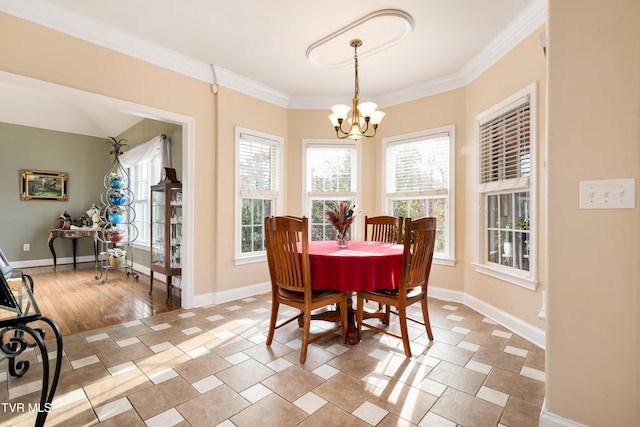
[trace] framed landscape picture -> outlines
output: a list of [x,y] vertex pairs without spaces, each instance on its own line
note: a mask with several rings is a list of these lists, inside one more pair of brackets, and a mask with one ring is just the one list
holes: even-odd
[[21,200],[51,200],[64,201],[68,200],[68,174],[59,172],[48,172],[42,171],[20,170],[20,196]]

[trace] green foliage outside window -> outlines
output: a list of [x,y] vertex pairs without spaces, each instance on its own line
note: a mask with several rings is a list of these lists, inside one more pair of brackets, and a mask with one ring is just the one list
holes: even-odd
[[262,251],[266,250],[265,249],[264,235],[263,231],[264,217],[272,214],[272,201],[268,199],[259,199],[245,198],[242,202],[242,213],[241,246],[243,253]]
[[445,228],[445,224],[446,198],[425,198],[409,200],[411,199],[392,200],[392,215],[407,218],[416,219],[424,217],[435,217],[437,221],[435,249],[435,253],[444,253],[446,249]]

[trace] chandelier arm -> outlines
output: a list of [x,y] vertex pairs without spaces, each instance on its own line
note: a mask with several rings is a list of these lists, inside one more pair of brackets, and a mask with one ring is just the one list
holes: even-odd
[[[348,134],[343,131],[340,127],[335,127],[336,133],[336,137],[339,139],[346,139],[348,136]],[[342,135],[342,136],[340,135],[341,133]]]
[[338,134],[342,134],[346,136],[350,133],[343,130],[342,126],[345,121],[343,120],[339,120],[339,126],[336,126],[335,128],[337,136]]
[[369,129],[369,120],[366,120],[365,118],[364,130],[361,126],[361,133],[366,136],[365,134]]

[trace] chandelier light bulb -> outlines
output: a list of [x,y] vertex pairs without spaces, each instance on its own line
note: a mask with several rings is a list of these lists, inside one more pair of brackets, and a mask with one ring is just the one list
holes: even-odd
[[337,119],[342,119],[342,120],[346,119],[348,114],[351,109],[351,107],[347,105],[343,104],[337,104],[330,107]]
[[366,118],[367,117],[371,117],[373,112],[375,112],[377,106],[378,105],[372,102],[365,102],[360,104],[359,103],[358,109],[361,115]]
[[381,122],[384,117],[386,113],[382,111],[374,111],[371,116],[370,122],[375,126],[376,126]]

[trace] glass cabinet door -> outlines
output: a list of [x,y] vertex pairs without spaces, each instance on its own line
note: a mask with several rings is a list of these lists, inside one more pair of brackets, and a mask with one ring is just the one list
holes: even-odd
[[181,268],[181,254],[182,232],[182,192],[181,188],[170,188],[170,205],[169,209],[170,217],[170,224],[169,228],[170,236],[170,268]]
[[166,225],[166,208],[165,191],[151,191],[151,198],[152,219],[151,228],[152,226],[151,235],[152,240],[151,245],[151,262],[154,264],[165,265],[166,261],[166,237],[165,233]]

